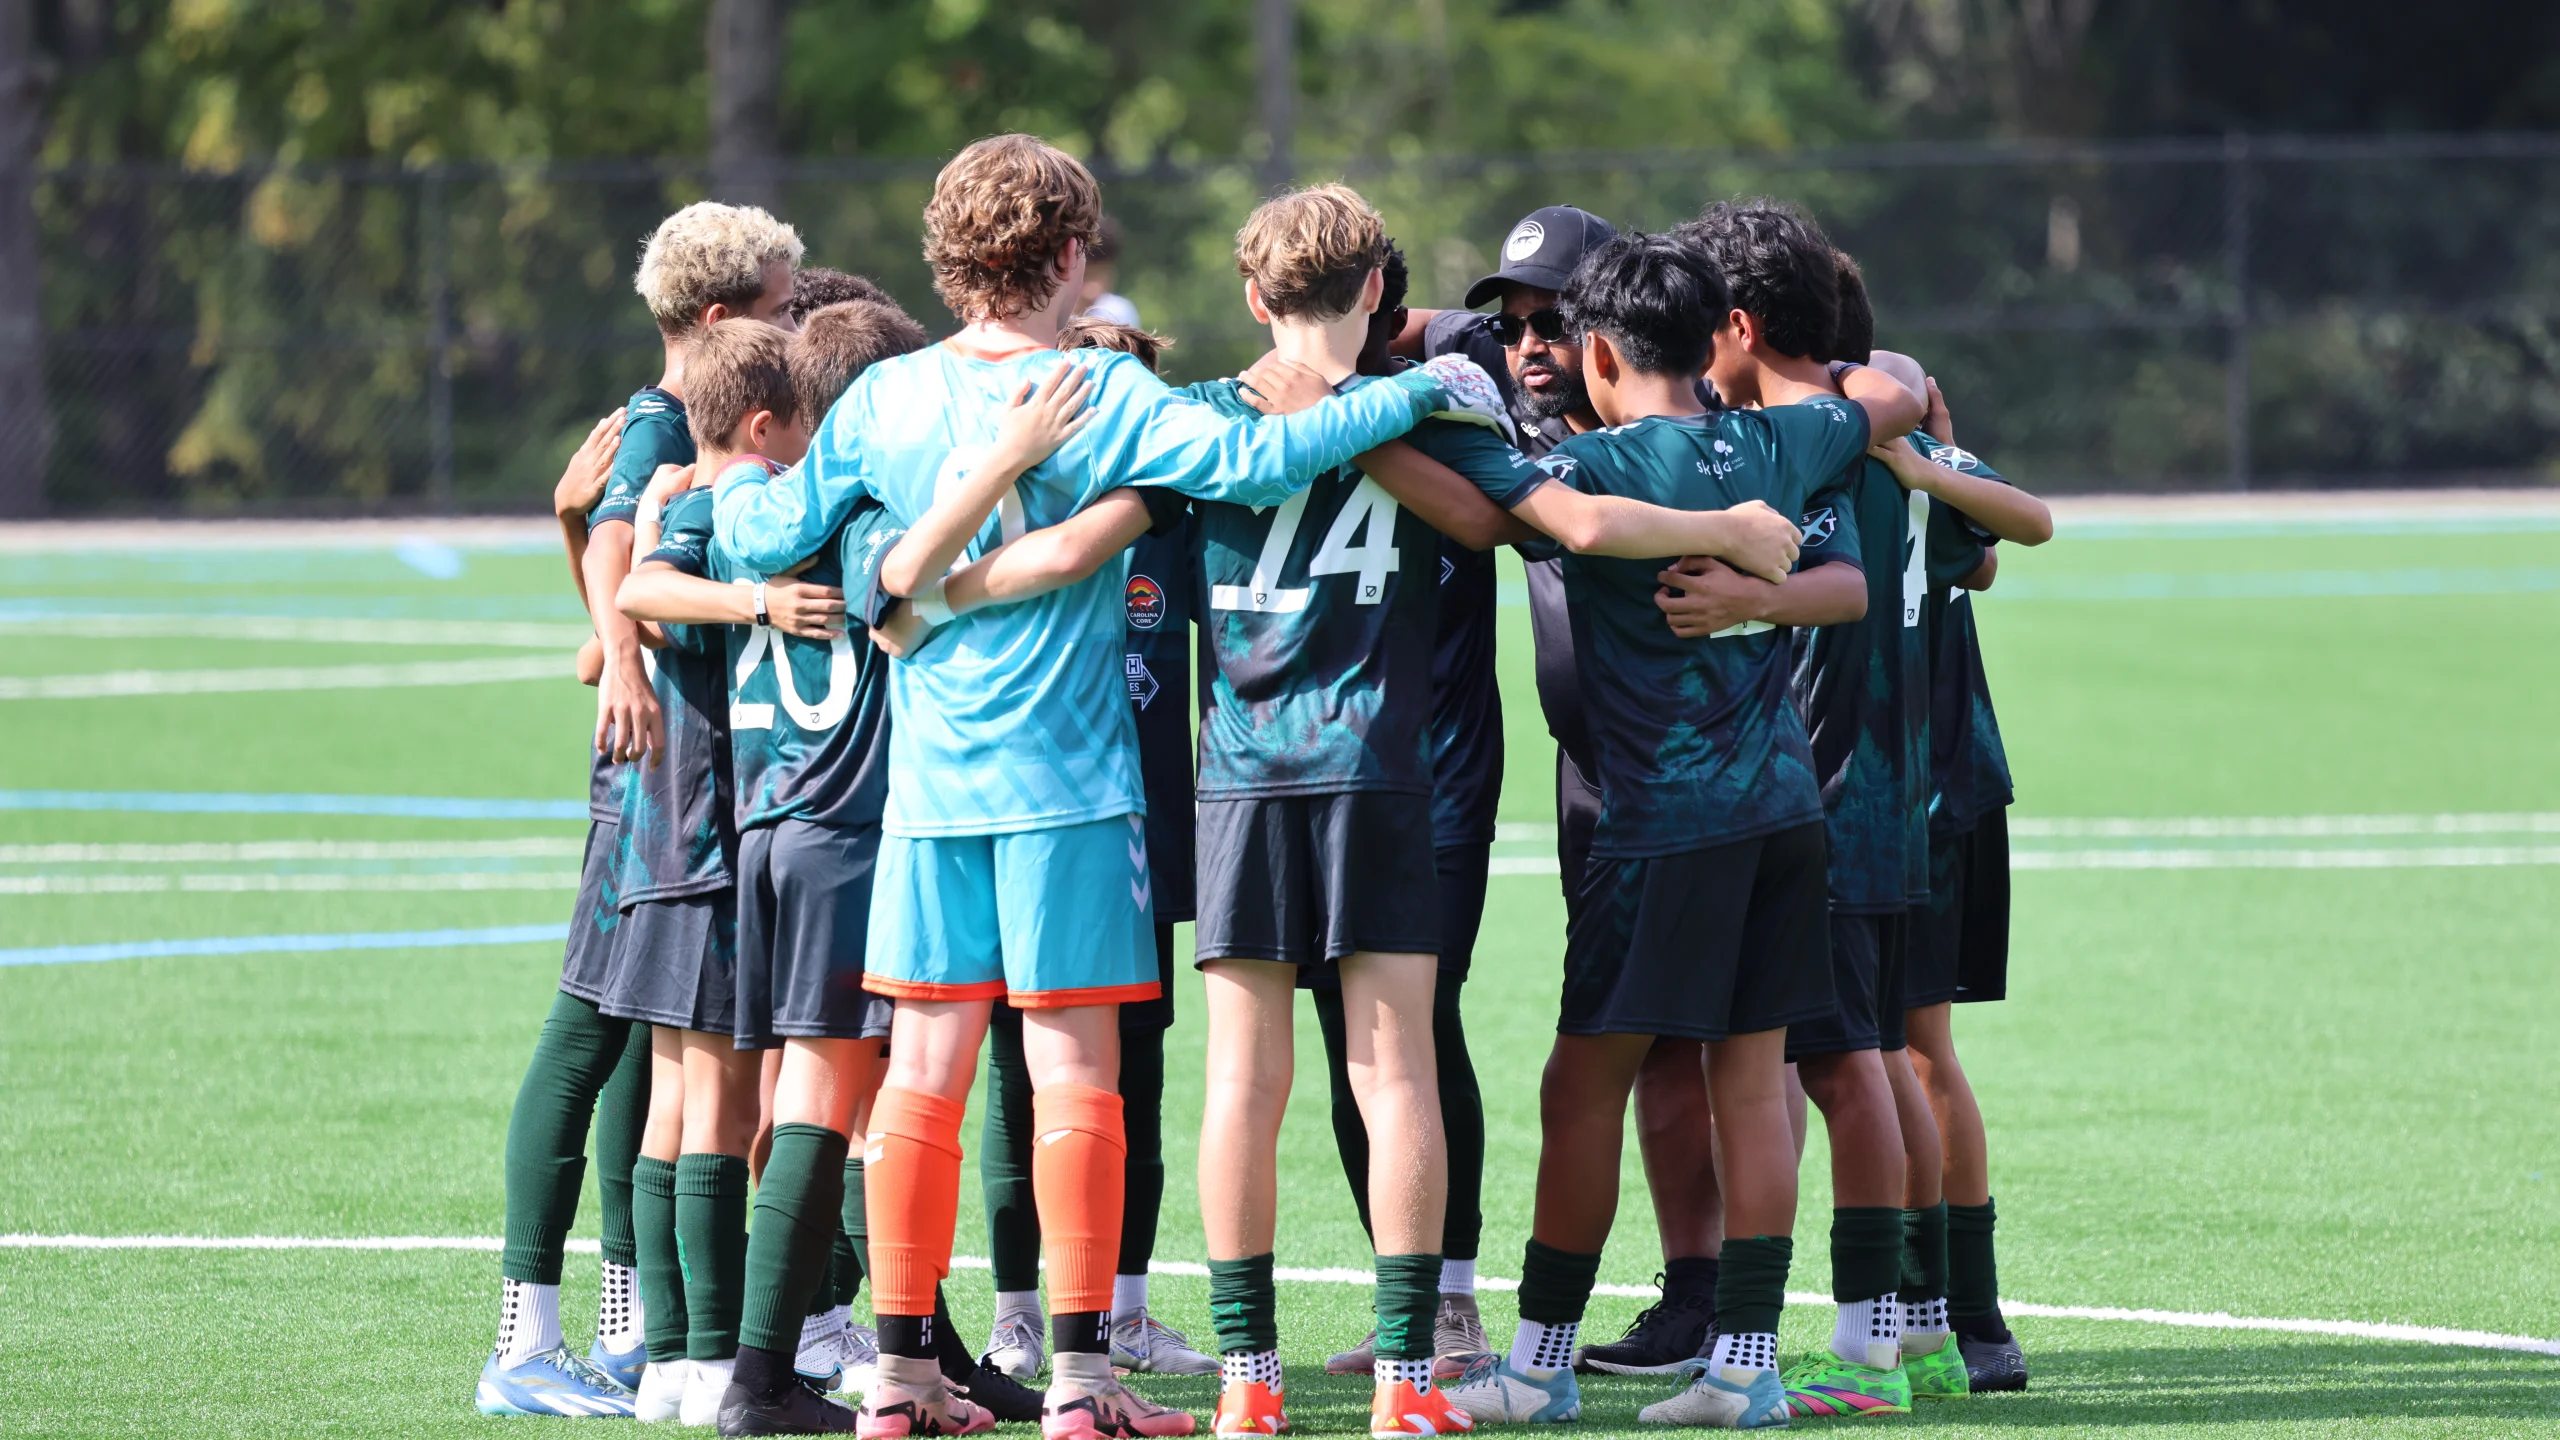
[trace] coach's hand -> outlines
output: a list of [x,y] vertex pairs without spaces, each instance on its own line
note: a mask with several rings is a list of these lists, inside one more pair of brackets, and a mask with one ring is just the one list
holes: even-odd
[[1775,583],[1781,581],[1791,572],[1800,551],[1803,533],[1797,522],[1757,499],[1727,508],[1723,513],[1732,520],[1736,532],[1734,541],[1720,556],[1735,569]]
[[1244,401],[1262,413],[1276,415],[1293,414],[1310,408],[1335,394],[1332,387],[1312,368],[1280,358],[1275,351],[1267,353],[1239,376]]
[[843,592],[837,588],[785,579],[776,579],[766,582],[767,613],[772,626],[786,634],[813,640],[830,640],[845,632]]
[[662,761],[666,744],[664,717],[637,650],[610,660],[599,688],[599,711],[594,744],[597,751],[614,761],[633,761],[647,755],[653,768]]
[[1659,572],[1656,604],[1664,613],[1672,632],[1681,638],[1704,638],[1760,618],[1774,596],[1774,587],[1767,582],[1743,574],[1712,557],[1694,556],[1682,559],[1674,568]]

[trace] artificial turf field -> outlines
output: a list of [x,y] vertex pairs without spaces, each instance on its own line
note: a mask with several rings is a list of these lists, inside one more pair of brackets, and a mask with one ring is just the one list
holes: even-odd
[[[2004,1292],[2012,1301],[2560,1335],[2560,1121],[2549,1073],[2560,1047],[2549,918],[2560,911],[2560,818],[2551,717],[2560,707],[2560,507],[2501,502],[2440,521],[2084,520],[2040,552],[2011,552],[1981,621],[2020,795],[2012,999],[1959,1011],[1958,1032],[1990,1125]],[[202,793],[578,801],[590,706],[553,631],[578,617],[556,554],[534,546],[121,550],[0,553],[0,1175],[0,1234],[54,1236],[496,1237],[506,1111],[558,973],[557,942],[80,960],[82,947],[165,940],[559,926],[580,821],[201,811]],[[481,1419],[470,1394],[495,1326],[496,1257],[492,1252],[0,1248],[0,1433],[425,1435],[567,1423]],[[1856,1424],[1988,1433],[2029,1426],[2184,1435],[2560,1435],[2560,1356],[2436,1344],[2015,1314],[2034,1388]],[[1517,1276],[1536,1148],[1535,1090],[1552,1020],[1563,911],[1551,874],[1496,877],[1466,1007],[1490,1125],[1484,1274]],[[1358,1267],[1368,1255],[1333,1159],[1312,1022],[1284,1148],[1283,1265]],[[1358,1433],[1367,1386],[1320,1376],[1320,1358],[1368,1329],[1365,1288],[1298,1282],[1281,1287],[1293,1420],[1307,1433]],[[1549,753],[1530,685],[1526,609],[1502,611],[1509,752],[1502,858],[1550,857]],[[1202,1038],[1194,980],[1171,1044],[1162,1261],[1202,1259],[1191,1176]],[[1659,1264],[1632,1144],[1603,1283],[1640,1286]],[[1819,1128],[1807,1158],[1793,1291],[1825,1289],[1826,1171]],[[2465,815],[2443,834],[2407,824],[2073,828],[2056,820]],[[1657,1381],[1586,1381],[1584,1432],[1628,1433]],[[399,686],[422,663],[495,669],[552,659],[561,678]],[[1206,1280],[1157,1278],[1158,1315],[1206,1342]],[[273,668],[277,685],[364,664],[368,686],[173,693]],[[588,1338],[596,1259],[573,1254],[563,1297],[572,1344]],[[973,1330],[992,1308],[983,1271],[958,1272],[953,1302]],[[1789,1352],[1822,1343],[1827,1310],[1790,1307]],[[1207,1413],[1211,1382],[1145,1380],[1149,1392]],[[1643,1302],[1603,1297],[1588,1328],[1612,1336]],[[410,848],[239,850],[268,842],[438,842]],[[985,1251],[973,1182],[965,1187],[959,1249]],[[125,696],[56,698],[129,670]],[[1509,1294],[1484,1294],[1497,1343],[1510,1331]],[[197,852],[55,848],[187,844]]]

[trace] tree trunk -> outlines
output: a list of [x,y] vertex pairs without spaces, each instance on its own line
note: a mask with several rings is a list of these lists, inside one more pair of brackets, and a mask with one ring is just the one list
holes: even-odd
[[1294,140],[1297,81],[1296,72],[1296,17],[1294,0],[1257,0],[1255,34],[1258,61],[1260,113],[1267,148],[1261,168],[1265,194],[1275,193],[1295,178]]
[[0,0],[0,517],[30,517],[42,508],[45,470],[51,438],[42,353],[42,320],[35,196],[36,167],[43,134],[43,80],[36,53],[34,0]]
[[779,92],[782,81],[785,21],[790,0],[712,0],[706,36],[706,56],[710,98],[709,128],[710,190],[717,199],[779,211],[781,202],[779,159]]

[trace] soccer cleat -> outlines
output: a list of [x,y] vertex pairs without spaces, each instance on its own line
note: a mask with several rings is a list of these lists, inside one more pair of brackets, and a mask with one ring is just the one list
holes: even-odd
[[1787,1389],[1776,1372],[1767,1370],[1727,1368],[1722,1372],[1700,1361],[1689,1366],[1694,1376],[1689,1388],[1639,1410],[1639,1422],[1699,1428],[1767,1428],[1788,1425],[1790,1414]]
[[1375,1367],[1375,1349],[1376,1335],[1374,1329],[1360,1344],[1351,1350],[1334,1354],[1326,1360],[1324,1368],[1327,1375],[1373,1374]]
[[1050,1386],[1041,1421],[1044,1440],[1132,1440],[1136,1437],[1176,1437],[1193,1435],[1197,1427],[1195,1417],[1184,1411],[1154,1404],[1110,1376],[1108,1358],[1094,1355],[1103,1380],[1061,1378]]
[[1901,1360],[1914,1398],[1959,1398],[1970,1394],[1970,1382],[1964,1357],[1952,1335],[1940,1334],[1934,1347],[1924,1353],[1911,1349],[1911,1335],[1906,1331]]
[[1488,1352],[1490,1348],[1473,1295],[1443,1292],[1440,1296],[1434,1324],[1434,1380],[1443,1382],[1457,1378],[1474,1358]]
[[692,1360],[679,1406],[678,1423],[688,1427],[710,1427],[716,1425],[723,1397],[730,1387],[735,1357],[714,1361]]
[[1960,1337],[1957,1345],[1967,1373],[1968,1394],[2023,1391],[2028,1388],[2028,1372],[2015,1337],[2011,1336],[2001,1342],[1980,1342]]
[[717,1417],[718,1433],[724,1437],[842,1433],[856,1433],[859,1422],[855,1410],[825,1396],[804,1378],[785,1386],[776,1401],[759,1403],[745,1388],[733,1383],[725,1389]]
[[841,1367],[832,1393],[859,1397],[868,1391],[876,1375],[878,1356],[876,1331],[860,1325],[848,1325],[839,1348]]
[[486,1415],[593,1416],[628,1417],[634,1413],[632,1392],[562,1345],[511,1365],[501,1365],[498,1354],[491,1354],[477,1383],[477,1410]]
[[1807,1357],[1782,1375],[1790,1414],[1801,1419],[1908,1413],[1911,1405],[1911,1385],[1899,1364],[1888,1370],[1842,1360],[1825,1348]]
[[[1573,1366],[1578,1372],[1629,1375],[1667,1375],[1683,1372],[1713,1344],[1713,1298],[1711,1294],[1684,1294],[1676,1297],[1666,1293],[1664,1297],[1641,1312],[1618,1341],[1581,1347]],[[1667,1284],[1667,1277],[1657,1276],[1657,1284]]]
[[592,1345],[586,1358],[588,1363],[626,1389],[636,1391],[646,1362],[645,1343],[636,1343],[626,1351],[614,1352],[607,1349],[603,1337],[599,1335]]
[[1485,1353],[1474,1356],[1457,1378],[1438,1389],[1476,1421],[1489,1424],[1570,1422],[1580,1417],[1579,1383],[1570,1369],[1525,1372],[1513,1369],[1500,1355]]
[[635,1419],[656,1424],[679,1420],[682,1399],[690,1377],[692,1361],[680,1358],[672,1361],[649,1363],[644,1369],[640,1383],[636,1388]]
[[999,1316],[990,1336],[987,1348],[979,1357],[981,1363],[1005,1374],[1016,1381],[1027,1383],[1037,1377],[1045,1361],[1045,1336],[1037,1317]]
[[1111,1362],[1131,1372],[1176,1375],[1203,1375],[1220,1373],[1220,1361],[1195,1350],[1184,1336],[1157,1321],[1151,1314],[1141,1308],[1126,1318],[1115,1317],[1110,1329]]
[[1262,1436],[1277,1435],[1288,1428],[1283,1390],[1268,1387],[1257,1381],[1229,1381],[1223,1387],[1212,1417],[1213,1435],[1223,1437]]
[[1406,1380],[1379,1382],[1374,1390],[1370,1429],[1373,1440],[1403,1440],[1407,1438],[1464,1434],[1474,1428],[1474,1417],[1437,1386],[1422,1390]]
[[908,1437],[957,1436],[980,1433],[994,1427],[997,1418],[987,1410],[952,1392],[935,1362],[885,1354],[879,1361],[879,1375],[858,1414],[857,1433],[865,1440],[904,1440]]

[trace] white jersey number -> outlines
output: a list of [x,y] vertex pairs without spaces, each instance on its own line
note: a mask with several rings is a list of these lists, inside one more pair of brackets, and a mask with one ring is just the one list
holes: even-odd
[[[1400,567],[1400,552],[1393,542],[1399,506],[1374,480],[1364,476],[1349,496],[1307,566],[1309,580],[1340,573],[1354,576],[1354,603],[1369,605],[1383,603],[1386,582]],[[1211,609],[1268,613],[1295,613],[1306,609],[1313,588],[1282,588],[1277,583],[1303,521],[1308,492],[1300,490],[1277,507],[1248,585],[1214,585],[1210,598]]]
[[[768,730],[774,727],[774,705],[735,699],[744,691],[758,667],[770,659],[782,707],[803,731],[820,732],[832,729],[848,715],[855,690],[856,663],[849,634],[839,633],[830,640],[828,689],[824,699],[812,706],[798,695],[793,670],[777,634],[769,625],[756,625],[735,668],[730,718],[732,730]],[[732,582],[744,586],[752,582],[740,580]]]
[[1907,494],[1909,520],[1906,561],[1902,590],[1904,628],[1919,625],[1922,601],[1927,589],[1925,545],[1929,501],[1926,492],[1912,491]]

